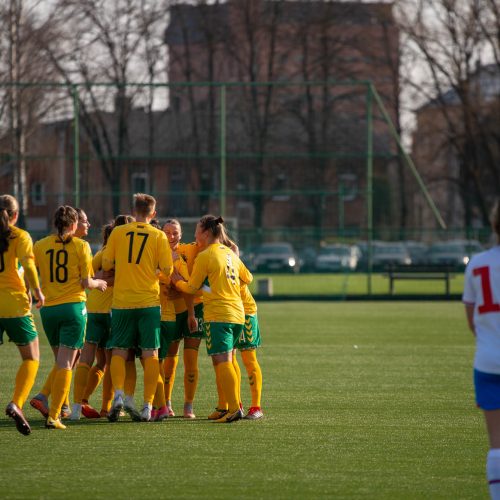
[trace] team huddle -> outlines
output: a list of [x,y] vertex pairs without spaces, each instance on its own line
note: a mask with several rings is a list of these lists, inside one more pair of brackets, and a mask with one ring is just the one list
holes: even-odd
[[[103,246],[93,257],[88,243],[84,239],[90,226],[85,211],[68,206],[59,206],[54,215],[54,233],[33,244],[29,233],[16,227],[19,211],[17,200],[9,195],[0,195],[0,344],[4,331],[17,346],[23,360],[16,376],[13,398],[5,410],[22,434],[30,434],[31,428],[22,410],[34,384],[40,361],[38,337],[31,311],[32,295],[36,301],[44,330],[55,357],[55,362],[41,390],[29,403],[46,418],[45,427],[53,429],[66,429],[61,419],[106,418],[113,423],[126,413],[135,421],[160,421],[175,415],[172,405],[172,395],[181,341],[184,341],[184,419],[195,419],[193,406],[198,382],[198,350],[203,337],[214,367],[218,398],[216,409],[208,418],[219,423],[233,422],[242,418],[257,419],[263,416],[261,408],[262,374],[256,355],[260,340],[256,303],[248,289],[253,277],[238,256],[238,248],[227,236],[222,218],[209,215],[202,217],[196,227],[195,242],[188,244],[181,243],[182,231],[179,221],[169,218],[162,228],[156,220],[156,200],[147,194],[135,194],[133,215],[120,215],[103,227]],[[240,395],[241,375],[235,351],[240,351],[249,379],[252,403],[245,417]],[[137,410],[134,400],[136,381],[136,358],[140,358],[144,379],[143,405]],[[102,404],[99,412],[89,404],[89,399],[102,381]],[[68,399],[74,370],[73,407]]]

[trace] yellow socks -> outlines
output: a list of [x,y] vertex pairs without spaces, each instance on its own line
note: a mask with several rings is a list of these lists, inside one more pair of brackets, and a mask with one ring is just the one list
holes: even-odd
[[40,392],[40,394],[41,394],[48,398],[50,396],[52,387],[53,379],[54,376],[58,369],[57,365],[55,363],[48,375],[43,387]]
[[216,382],[217,391],[218,397],[218,401],[217,408],[223,410],[227,410],[228,408],[228,404],[223,391],[220,379],[219,370],[218,372],[217,366],[214,366]]
[[232,363],[228,361],[217,364],[216,368],[220,380],[221,388],[228,405],[228,410],[232,413],[239,409],[239,399],[237,391],[237,376]]
[[87,363],[79,363],[76,368],[75,373],[74,381],[73,394],[74,403],[81,404],[84,397],[84,393],[87,383],[90,367]]
[[[137,375],[135,359],[132,361],[126,361],[125,370],[125,374],[124,385],[120,388],[124,390],[125,395],[133,396],[135,393]],[[115,390],[119,388],[115,385],[114,378],[112,378],[113,383]]]
[[150,357],[144,358],[144,402],[152,404],[155,394],[160,376],[159,375],[159,361],[157,356]]
[[249,381],[252,400],[251,407],[260,407],[261,403],[262,383],[262,372],[256,356],[256,349],[246,350],[241,352],[243,362],[247,372]]
[[234,352],[233,351],[232,361],[233,367],[235,371],[237,379],[237,389],[238,401],[241,402],[241,371],[236,357],[236,353]]
[[[100,369],[96,364],[88,371],[87,382],[83,392],[82,399],[83,400],[88,402],[89,398],[94,392],[100,383],[104,375],[104,371]],[[76,373],[75,375],[75,390],[76,388]]]
[[192,403],[194,399],[198,382],[199,373],[198,366],[198,349],[188,348],[184,348],[184,402],[188,403]]
[[68,393],[70,388],[72,376],[72,369],[58,368],[53,378],[53,382],[51,392],[51,402],[49,412],[49,416],[53,419],[58,419],[61,408]]
[[16,375],[14,394],[12,400],[21,410],[34,384],[40,361],[31,359],[25,359],[21,364]]
[[102,409],[106,411],[110,410],[114,393],[113,387],[111,379],[111,371],[109,366],[107,366],[104,372],[102,392]]
[[111,359],[110,369],[112,382],[114,389],[124,391],[126,374],[126,364],[125,359],[118,355],[113,355]]
[[164,362],[165,384],[165,398],[167,401],[172,399],[171,398],[175,380],[176,369],[178,362],[178,355],[174,356],[167,356]]

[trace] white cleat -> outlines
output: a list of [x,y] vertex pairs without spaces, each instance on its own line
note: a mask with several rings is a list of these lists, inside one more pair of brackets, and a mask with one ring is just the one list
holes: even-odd
[[152,405],[148,404],[150,403],[145,403],[141,412],[140,417],[141,421],[146,422],[147,422],[151,421]]
[[75,421],[79,420],[81,418],[82,410],[82,405],[78,403],[74,403],[72,407],[72,409],[71,413],[69,417],[70,420]]

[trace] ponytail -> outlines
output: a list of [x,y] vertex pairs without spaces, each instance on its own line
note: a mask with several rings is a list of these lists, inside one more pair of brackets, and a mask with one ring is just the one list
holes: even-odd
[[200,225],[204,231],[210,230],[213,236],[222,240],[227,239],[227,235],[224,226],[223,227],[224,220],[222,216],[216,217],[209,214],[204,216],[200,220]]
[[65,236],[69,227],[73,224],[78,222],[78,213],[72,206],[59,206],[54,215],[53,221],[59,238],[63,244],[70,242],[72,238],[71,235],[65,239]]
[[12,195],[1,195],[0,198],[0,254],[1,254],[7,251],[9,247],[9,241],[11,238],[12,231],[10,227],[10,222],[19,210],[19,206],[17,201]]

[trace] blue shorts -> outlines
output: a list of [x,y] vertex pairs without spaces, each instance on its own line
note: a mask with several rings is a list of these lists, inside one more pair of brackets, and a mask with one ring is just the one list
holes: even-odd
[[478,407],[484,410],[496,410],[500,409],[500,374],[494,374],[482,372],[474,369],[474,381],[476,397],[476,402]]

